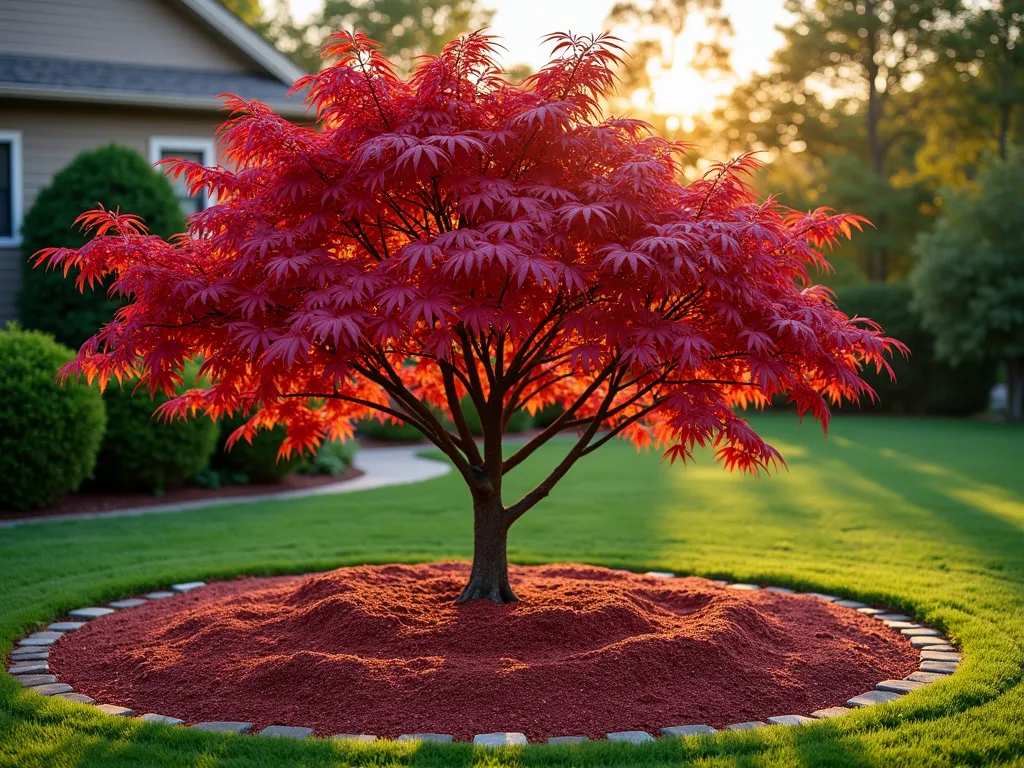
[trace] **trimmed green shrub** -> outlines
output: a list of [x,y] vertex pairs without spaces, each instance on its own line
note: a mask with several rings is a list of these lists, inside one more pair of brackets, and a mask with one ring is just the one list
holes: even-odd
[[955,367],[935,358],[933,336],[923,328],[919,314],[911,307],[911,290],[907,285],[899,283],[868,283],[862,285],[848,286],[837,291],[837,302],[844,312],[870,318],[880,324],[887,335],[897,338],[911,349],[909,361],[898,355],[891,363],[898,379],[893,383],[887,373],[876,374],[873,369],[864,373],[864,380],[874,388],[881,401],[875,405],[863,400],[860,409],[911,414],[968,415],[985,410],[996,375],[995,363]]
[[[474,435],[479,436],[483,434],[481,422],[476,408],[471,398],[467,395],[460,400],[460,405],[470,430]],[[525,410],[517,410],[512,414],[506,427],[506,433],[516,433],[524,431],[532,425],[532,419]]]
[[423,436],[418,429],[410,425],[399,422],[383,422],[375,418],[368,418],[359,422],[357,426],[357,433],[362,436],[376,440],[391,442],[402,442],[424,440]]
[[236,414],[221,421],[218,443],[210,462],[210,468],[228,472],[235,476],[244,475],[249,483],[278,483],[287,475],[298,470],[305,464],[306,460],[293,452],[290,458],[278,461],[277,457],[279,449],[286,436],[286,428],[280,424],[269,430],[261,430],[253,438],[251,443],[243,439],[238,440],[229,451],[226,447],[226,443],[231,434],[248,420],[249,416],[242,414]]
[[65,278],[61,271],[48,271],[43,267],[34,270],[28,260],[38,250],[48,247],[80,247],[88,240],[73,223],[82,212],[95,207],[97,203],[141,216],[151,232],[165,238],[185,229],[182,211],[169,183],[133,149],[110,144],[81,154],[55,175],[50,185],[41,191],[24,219],[22,227],[23,245],[22,287],[16,299],[22,326],[51,333],[58,342],[77,348],[111,318],[121,302],[107,297],[107,285],[80,293],[74,283],[74,271]]
[[565,410],[561,405],[554,403],[544,407],[535,413],[533,419],[533,425],[539,428],[545,428],[551,425]]
[[335,440],[322,444],[316,455],[299,468],[299,473],[310,475],[325,475],[336,476],[352,465],[359,446],[354,440],[345,441]]
[[73,357],[73,352],[43,333],[10,327],[0,331],[0,451],[0,507],[24,510],[45,506],[61,495],[77,490],[85,478],[93,471],[106,424],[105,406],[98,390],[79,381],[69,381],[63,386],[54,381],[58,369]]
[[[108,417],[108,423],[95,470],[95,485],[105,489],[162,493],[166,488],[181,484],[206,468],[217,444],[218,425],[207,417],[195,417],[185,421],[178,419],[169,422],[153,416],[154,410],[169,399],[161,393],[152,400],[145,385],[133,394],[137,382],[127,381],[119,389],[114,381],[104,394]],[[186,380],[186,388],[194,385]]]

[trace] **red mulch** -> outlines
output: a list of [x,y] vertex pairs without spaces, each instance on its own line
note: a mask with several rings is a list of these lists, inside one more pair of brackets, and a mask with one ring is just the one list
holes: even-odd
[[81,491],[63,496],[48,507],[27,512],[0,508],[0,520],[41,517],[55,515],[73,515],[211,499],[256,496],[312,488],[359,477],[363,472],[349,466],[336,476],[293,474],[287,475],[278,483],[230,485],[215,489],[189,485],[169,488],[163,495],[157,496],[149,493],[106,491]]
[[784,714],[807,714],[870,690],[882,679],[903,677],[915,669],[919,657],[906,638],[863,615],[816,598],[731,590],[700,578],[659,579],[582,565],[512,567],[513,586],[523,602],[507,607],[479,601],[457,607],[453,602],[469,573],[465,563],[352,567],[305,577],[241,578],[95,620],[56,644],[49,661],[58,678],[97,700],[188,720],[228,720],[314,727],[318,735],[367,733],[390,737],[409,732],[442,732],[464,740],[482,732],[523,731],[532,741],[552,735],[586,735],[595,739],[610,731],[637,729],[655,733],[663,726],[702,723],[714,726]]

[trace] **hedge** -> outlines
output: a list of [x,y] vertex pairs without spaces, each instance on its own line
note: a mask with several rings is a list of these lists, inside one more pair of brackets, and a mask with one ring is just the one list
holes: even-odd
[[[153,415],[156,408],[169,399],[161,393],[152,399],[145,385],[133,394],[137,382],[126,381],[122,389],[113,384],[104,392],[108,422],[95,470],[95,485],[103,489],[162,493],[166,488],[184,483],[206,467],[216,447],[219,430],[217,424],[205,416],[190,417],[187,421],[178,419],[167,421]],[[194,383],[186,381],[186,388]]]
[[106,411],[99,390],[82,382],[70,380],[63,386],[54,380],[58,369],[73,357],[72,351],[41,332],[19,330],[12,326],[0,332],[0,449],[0,507],[24,510],[46,506],[63,494],[77,490],[94,468],[106,421]]
[[899,355],[891,362],[897,378],[893,383],[886,372],[877,375],[873,369],[864,372],[864,378],[875,390],[879,397],[879,403],[873,405],[863,400],[860,409],[910,414],[967,415],[986,410],[996,377],[996,366],[993,362],[955,367],[936,358],[933,337],[923,328],[919,314],[911,306],[911,289],[903,283],[869,283],[837,289],[837,303],[844,312],[870,318],[880,324],[887,335],[897,338],[910,348],[912,354],[908,360]]
[[221,421],[218,443],[209,464],[212,469],[244,476],[247,483],[278,483],[287,475],[302,468],[306,460],[294,453],[287,459],[277,460],[278,451],[286,435],[285,427],[277,424],[272,430],[261,430],[253,438],[251,443],[243,439],[238,440],[229,451],[225,445],[231,433],[246,423],[249,417],[243,414],[237,414]]

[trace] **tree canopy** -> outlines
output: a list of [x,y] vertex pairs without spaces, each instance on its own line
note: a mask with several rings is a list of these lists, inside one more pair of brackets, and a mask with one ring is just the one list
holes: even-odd
[[[83,247],[44,249],[36,263],[78,271],[79,286],[112,274],[114,291],[130,300],[63,371],[100,379],[140,376],[151,389],[175,397],[160,409],[168,418],[253,412],[233,441],[280,423],[287,427],[282,454],[351,435],[353,421],[371,415],[411,423],[450,458],[474,497],[478,548],[465,598],[515,599],[507,582],[503,539],[509,526],[548,494],[576,461],[619,436],[686,462],[696,446],[713,446],[725,467],[757,473],[782,459],[735,411],[787,394],[799,411],[827,424],[830,404],[873,394],[860,377],[862,365],[887,369],[886,353],[903,348],[869,321],[848,319],[811,277],[827,265],[821,251],[860,228],[862,218],[821,209],[803,214],[757,198],[745,180],[758,166],[748,154],[715,166],[695,184],[680,183],[676,158],[682,149],[637,120],[602,116],[599,105],[612,86],[620,49],[614,38],[552,34],[553,60],[522,84],[508,83],[495,63],[496,40],[480,31],[461,37],[402,80],[374,41],[356,32],[333,35],[324,53],[337,63],[299,82],[317,112],[320,130],[291,124],[257,101],[229,98],[232,115],[220,131],[222,154],[234,167],[213,169],[181,159],[172,166],[193,188],[214,192],[219,203],[190,217],[188,233],[169,242],[147,234],[139,218],[98,208],[80,218],[98,236]],[[577,433],[563,460],[536,487],[508,506],[501,498],[502,479],[565,428]],[[555,402],[565,410],[551,425],[508,456],[501,439],[509,419],[521,406],[533,411]],[[174,396],[186,361],[200,357],[211,387]],[[483,446],[478,447],[459,402],[467,395],[482,422]]]

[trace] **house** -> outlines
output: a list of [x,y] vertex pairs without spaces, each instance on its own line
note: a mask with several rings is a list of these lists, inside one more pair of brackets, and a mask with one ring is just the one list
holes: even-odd
[[[80,152],[113,142],[136,149],[152,162],[175,155],[215,165],[215,128],[224,118],[218,94],[234,93],[266,102],[281,115],[298,120],[308,115],[301,98],[285,96],[302,71],[215,0],[0,0],[0,324],[16,317],[15,302],[21,272],[20,223],[39,190]],[[207,205],[203,197],[190,197],[182,183],[174,188],[186,213]]]

